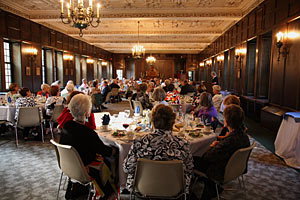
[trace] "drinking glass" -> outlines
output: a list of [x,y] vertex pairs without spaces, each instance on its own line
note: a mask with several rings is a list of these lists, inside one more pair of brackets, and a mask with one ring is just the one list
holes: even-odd
[[125,116],[127,119],[130,115],[130,110],[124,110],[125,114]]

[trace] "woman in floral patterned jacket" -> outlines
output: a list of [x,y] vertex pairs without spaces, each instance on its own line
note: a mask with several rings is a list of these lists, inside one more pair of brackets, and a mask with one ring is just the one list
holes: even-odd
[[146,135],[141,138],[135,140],[130,150],[128,155],[123,164],[124,172],[128,174],[127,181],[127,185],[128,189],[132,190],[135,171],[138,158],[144,158],[152,160],[182,160],[184,164],[184,169],[186,188],[187,193],[189,190],[189,185],[190,185],[193,166],[193,160],[192,155],[190,151],[190,146],[189,142],[176,136],[172,136],[172,128],[175,121],[176,116],[171,107],[160,104],[155,106],[152,112],[152,121],[155,128],[154,132]]

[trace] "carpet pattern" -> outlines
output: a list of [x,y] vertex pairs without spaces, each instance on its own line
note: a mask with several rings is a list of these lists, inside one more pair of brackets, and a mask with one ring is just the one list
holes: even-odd
[[[14,138],[10,132],[0,136],[0,192],[2,200],[21,199],[27,200],[32,199],[45,199],[47,200],[56,199],[56,195],[60,176],[60,171],[58,167],[55,152],[53,146],[49,143],[50,135],[46,135],[45,144],[40,141],[29,141],[25,142],[21,139],[18,149],[15,145]],[[246,191],[246,196],[244,190],[239,189],[236,191],[226,191],[221,194],[227,199],[248,199],[275,200],[279,199],[292,200],[300,199],[300,174],[295,170],[285,165],[283,161],[260,144],[258,142],[250,157],[248,165],[248,172],[244,177],[247,190]],[[124,108],[128,109],[128,101],[114,104],[107,104],[108,109],[104,111],[112,111],[113,114]],[[238,181],[226,185],[225,188],[238,188]],[[64,199],[65,191],[60,190],[60,199]],[[121,199],[128,199],[128,196],[121,196]],[[201,191],[200,185],[198,190]]]

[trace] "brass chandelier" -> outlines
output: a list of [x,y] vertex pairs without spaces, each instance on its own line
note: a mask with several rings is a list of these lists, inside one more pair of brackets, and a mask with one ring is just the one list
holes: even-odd
[[132,56],[137,59],[139,59],[145,56],[145,49],[141,44],[140,46],[139,39],[139,27],[140,21],[138,21],[138,44],[134,45],[134,47],[132,49]]
[[150,66],[154,65],[155,61],[156,63],[156,58],[151,55],[146,58],[146,61]]
[[77,6],[75,6],[75,0],[70,0],[67,4],[67,17],[64,16],[64,0],[61,0],[61,13],[60,17],[63,23],[66,24],[72,24],[71,26],[78,28],[80,30],[79,35],[81,38],[83,35],[82,29],[87,29],[88,26],[91,26],[95,28],[99,26],[100,20],[100,5],[98,2],[97,7],[97,15],[96,24],[93,24],[94,18],[95,17],[93,4],[93,0],[89,0],[89,4],[88,7],[85,7],[84,2],[84,0],[78,0]]

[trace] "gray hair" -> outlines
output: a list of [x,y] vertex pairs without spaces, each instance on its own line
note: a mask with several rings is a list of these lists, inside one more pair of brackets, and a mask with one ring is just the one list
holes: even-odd
[[153,100],[156,101],[160,101],[158,102],[164,101],[164,100],[166,96],[166,95],[165,91],[161,88],[156,88],[153,93],[152,96]]
[[67,84],[65,88],[66,88],[66,89],[70,94],[73,90],[74,91],[75,86],[73,85],[75,84],[70,83],[68,84]]
[[90,96],[82,94],[78,94],[73,97],[68,105],[70,112],[75,120],[79,121],[84,122],[86,118],[86,116],[89,116],[91,111],[92,105]]
[[216,76],[217,76],[216,72],[214,70],[213,72],[212,70],[211,75]]

